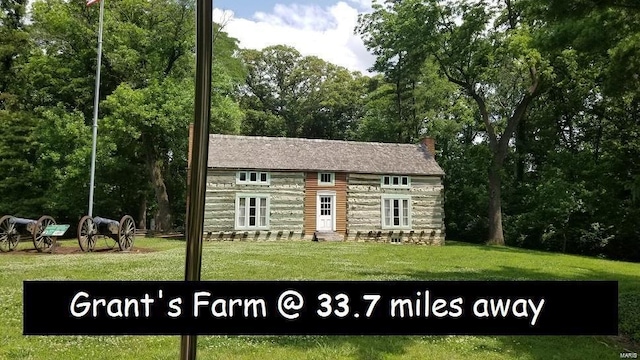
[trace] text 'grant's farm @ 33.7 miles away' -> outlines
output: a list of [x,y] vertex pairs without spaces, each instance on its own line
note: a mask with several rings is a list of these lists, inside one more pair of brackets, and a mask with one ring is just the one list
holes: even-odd
[[[187,282],[168,281],[142,282],[26,281],[24,285],[24,334],[29,335],[84,334],[308,334],[360,335],[463,334],[494,335],[512,334],[531,335],[617,335],[617,282],[607,281],[497,281],[493,282],[467,281],[222,281]],[[37,302],[46,293],[50,306],[42,310]],[[43,323],[44,311],[50,320]]]

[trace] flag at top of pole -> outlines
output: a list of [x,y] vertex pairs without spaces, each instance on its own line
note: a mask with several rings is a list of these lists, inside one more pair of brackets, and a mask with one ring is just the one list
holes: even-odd
[[90,6],[96,3],[100,2],[100,0],[87,0],[86,5],[86,6]]

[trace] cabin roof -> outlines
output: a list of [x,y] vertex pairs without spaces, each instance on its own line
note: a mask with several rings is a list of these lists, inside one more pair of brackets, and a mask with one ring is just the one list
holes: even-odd
[[443,176],[444,172],[424,145],[420,144],[407,144],[364,142],[297,138],[245,136],[211,134],[209,141],[208,168],[298,171],[322,171],[383,174],[426,175]]

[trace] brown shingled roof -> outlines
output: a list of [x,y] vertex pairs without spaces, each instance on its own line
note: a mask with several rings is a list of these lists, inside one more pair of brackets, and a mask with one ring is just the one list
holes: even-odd
[[444,175],[443,171],[432,156],[423,145],[363,142],[293,138],[243,136],[211,134],[209,141],[209,150],[208,167],[213,168],[242,169],[255,169],[328,171],[362,173],[421,175]]

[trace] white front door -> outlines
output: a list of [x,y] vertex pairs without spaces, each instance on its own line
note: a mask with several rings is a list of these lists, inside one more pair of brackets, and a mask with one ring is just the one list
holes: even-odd
[[319,193],[317,197],[317,216],[316,231],[333,231],[334,229],[335,195],[331,194],[325,194]]

